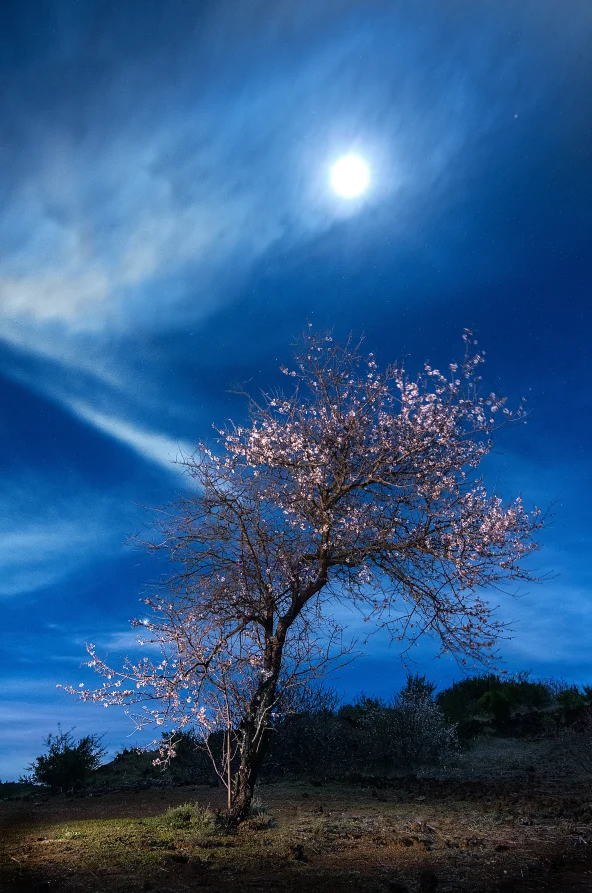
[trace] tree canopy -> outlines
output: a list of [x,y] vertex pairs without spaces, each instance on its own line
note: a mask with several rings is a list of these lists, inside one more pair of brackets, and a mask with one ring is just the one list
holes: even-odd
[[[183,462],[195,488],[159,514],[159,537],[150,547],[168,552],[173,569],[166,585],[146,600],[151,617],[140,622],[143,640],[161,647],[160,660],[127,661],[120,671],[107,667],[90,645],[91,665],[106,678],[99,690],[78,692],[84,699],[126,705],[138,722],[197,728],[206,740],[213,730],[227,730],[226,747],[220,774],[232,791],[232,808],[239,819],[245,813],[265,750],[271,718],[283,690],[322,674],[331,662],[341,660],[351,647],[335,612],[341,602],[356,608],[373,628],[385,628],[402,649],[426,632],[437,636],[444,652],[452,652],[462,661],[492,659],[501,625],[481,591],[530,577],[521,560],[536,547],[531,536],[542,523],[538,510],[527,512],[519,498],[505,505],[500,496],[488,493],[476,470],[492,447],[492,435],[501,425],[524,420],[524,405],[512,412],[502,397],[480,393],[480,367],[484,358],[467,331],[464,358],[442,372],[426,364],[419,376],[410,377],[400,362],[380,371],[373,353],[363,354],[361,343],[335,343],[330,335],[305,334],[296,348],[294,369],[283,368],[290,388],[249,398],[249,422],[221,429],[215,450],[203,443]],[[230,780],[231,756],[237,752],[238,768]]]

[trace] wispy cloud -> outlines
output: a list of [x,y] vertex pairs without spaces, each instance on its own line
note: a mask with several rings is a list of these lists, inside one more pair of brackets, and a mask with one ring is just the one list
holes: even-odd
[[22,593],[30,593],[53,585],[81,566],[88,559],[89,551],[96,555],[100,541],[106,539],[104,531],[97,530],[95,525],[89,527],[87,518],[78,522],[68,522],[49,526],[45,524],[27,526],[17,532],[4,531],[0,545],[0,563],[2,570],[0,581],[0,596],[12,596]]
[[64,399],[64,403],[76,416],[135,452],[145,460],[155,463],[167,471],[184,474],[184,467],[181,463],[183,459],[191,456],[195,451],[191,444],[187,442],[175,440],[165,435],[135,426],[129,422],[102,413],[79,401]]
[[74,574],[90,563],[121,552],[128,524],[125,517],[125,506],[110,493],[80,492],[75,483],[62,481],[61,485],[48,479],[24,475],[18,480],[5,479],[0,489],[0,596],[7,597],[30,593],[50,587]]
[[[7,233],[0,282],[0,312],[8,319],[23,319],[37,326],[58,319],[71,331],[134,331],[140,318],[144,327],[160,326],[218,311],[233,295],[253,263],[276,245],[280,251],[328,230],[350,208],[330,195],[327,169],[336,154],[355,146],[369,154],[376,185],[369,202],[377,206],[396,196],[399,214],[391,220],[392,236],[404,237],[420,209],[424,216],[433,205],[433,190],[463,178],[455,162],[468,141],[475,140],[474,119],[479,117],[479,139],[495,135],[509,111],[489,96],[489,68],[497,63],[505,35],[493,31],[487,44],[473,42],[475,23],[470,15],[454,41],[454,53],[472,70],[469,78],[450,65],[437,20],[432,31],[376,3],[364,23],[351,18],[351,2],[330,4],[314,17],[324,28],[333,14],[332,40],[327,44],[310,39],[308,16],[264,13],[260,3],[249,3],[249,41],[229,27],[227,17],[205,19],[201,39],[207,79],[194,59],[200,54],[181,45],[175,67],[184,73],[172,93],[157,86],[146,97],[137,91],[138,80],[148,76],[154,61],[137,60],[124,78],[115,75],[121,60],[113,60],[113,76],[99,87],[94,115],[81,83],[78,103],[86,109],[86,138],[76,140],[74,122],[57,124],[45,138],[44,152],[32,154],[0,216],[0,234]],[[38,122],[21,114],[19,123],[29,148],[38,140]],[[286,58],[276,34],[285,30],[295,42],[295,54]],[[209,44],[225,55],[226,66],[208,67]],[[264,70],[257,61],[257,40],[270,41]],[[509,76],[518,78],[519,58],[511,52],[505,63]],[[118,110],[108,131],[102,109],[106,106]],[[401,41],[393,54],[393,28]],[[365,99],[358,99],[360,83],[365,84]],[[126,102],[135,113],[123,115]],[[439,60],[440,78],[432,77]]]

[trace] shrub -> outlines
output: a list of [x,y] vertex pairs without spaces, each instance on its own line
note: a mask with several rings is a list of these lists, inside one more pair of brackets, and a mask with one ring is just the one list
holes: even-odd
[[457,742],[454,725],[447,722],[441,710],[434,700],[435,685],[427,680],[425,676],[408,674],[405,685],[389,705],[381,700],[363,695],[352,705],[347,705],[339,711],[339,718],[342,722],[343,742],[342,752],[349,771],[374,772],[385,774],[394,769],[408,769],[437,764],[456,750]]
[[72,735],[72,730],[64,733],[58,725],[57,735],[50,734],[44,741],[48,752],[36,758],[27,768],[31,771],[31,778],[34,783],[46,785],[55,790],[70,791],[84,786],[91,774],[99,767],[102,757],[106,754],[106,750],[101,744],[101,737],[94,735],[87,735],[76,741]]
[[279,708],[279,716],[292,714],[331,715],[337,712],[341,699],[339,693],[331,687],[321,684],[312,684],[308,685],[297,685],[285,689],[280,699]]
[[462,679],[438,694],[436,700],[448,721],[458,723],[459,737],[464,738],[472,737],[479,728],[483,731],[486,725],[497,734],[523,733],[526,728],[538,729],[543,724],[532,721],[526,724],[523,720],[523,715],[528,712],[539,711],[551,706],[556,695],[552,686],[546,682],[533,682],[528,679],[529,674],[527,672],[504,677],[494,674],[483,674]]
[[216,815],[209,806],[203,807],[198,802],[188,803],[174,807],[170,807],[164,814],[162,820],[165,825],[176,830],[191,830],[201,834],[214,834],[217,824],[217,819]]
[[436,700],[448,722],[461,723],[474,718],[483,711],[478,704],[482,697],[493,689],[498,688],[501,682],[500,677],[493,674],[481,674],[476,676],[463,678],[438,694]]
[[405,686],[401,690],[398,696],[399,700],[406,703],[416,702],[433,699],[434,694],[436,687],[435,683],[428,681],[426,675],[414,674],[407,674]]
[[405,768],[414,768],[425,765],[435,765],[454,753],[458,746],[455,726],[447,721],[443,712],[433,697],[435,686],[427,681],[425,676],[407,675],[406,684],[395,698],[389,717],[392,757],[395,764]]
[[124,748],[117,753],[113,759],[110,769],[115,775],[120,776],[123,781],[149,780],[156,779],[159,775],[159,770],[153,764],[155,754],[141,747],[135,747],[133,748]]
[[583,770],[588,775],[592,774],[592,712],[590,707],[586,707],[580,714],[575,724],[568,728],[564,729],[558,734],[555,745],[556,755],[570,766]]
[[402,690],[390,705],[379,699],[362,694],[351,704],[345,704],[335,713],[338,701],[334,698],[321,700],[317,710],[282,715],[274,728],[269,754],[264,768],[268,779],[281,774],[300,775],[307,773],[317,778],[338,777],[352,773],[373,774],[386,774],[394,768],[409,768],[438,763],[457,748],[455,727],[447,721],[433,697],[435,686],[423,676],[409,675]]
[[562,718],[565,725],[569,726],[576,722],[581,712],[587,707],[587,703],[585,695],[581,693],[576,685],[572,685],[556,694],[556,702],[562,713]]
[[248,818],[249,826],[252,830],[262,830],[270,828],[274,826],[275,822],[267,807],[257,792],[253,797],[250,805]]
[[485,692],[479,699],[477,703],[482,710],[492,716],[495,731],[500,734],[507,730],[509,725],[512,711],[512,707],[510,693],[501,686],[496,686]]

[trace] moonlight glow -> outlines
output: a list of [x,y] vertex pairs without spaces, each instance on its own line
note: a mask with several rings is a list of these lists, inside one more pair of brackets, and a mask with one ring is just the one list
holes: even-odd
[[341,157],[333,166],[331,172],[331,185],[337,194],[345,198],[354,198],[360,196],[367,189],[370,179],[370,174],[368,166],[364,160],[358,156],[352,154]]

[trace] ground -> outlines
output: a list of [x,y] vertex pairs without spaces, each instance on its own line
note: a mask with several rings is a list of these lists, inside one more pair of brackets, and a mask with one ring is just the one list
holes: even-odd
[[236,834],[223,833],[182,812],[167,812],[168,808],[188,803],[223,807],[223,793],[216,789],[190,786],[176,787],[126,788],[94,796],[71,797],[34,794],[29,800],[12,799],[1,801],[0,890],[75,893],[105,891],[171,893],[251,893],[266,891],[401,893],[405,887],[411,893],[538,893],[567,893],[592,890],[592,799],[589,778],[559,760],[551,742],[522,742],[494,739],[482,742],[451,768],[417,776],[314,785],[306,781],[262,786],[259,795],[266,808]]

